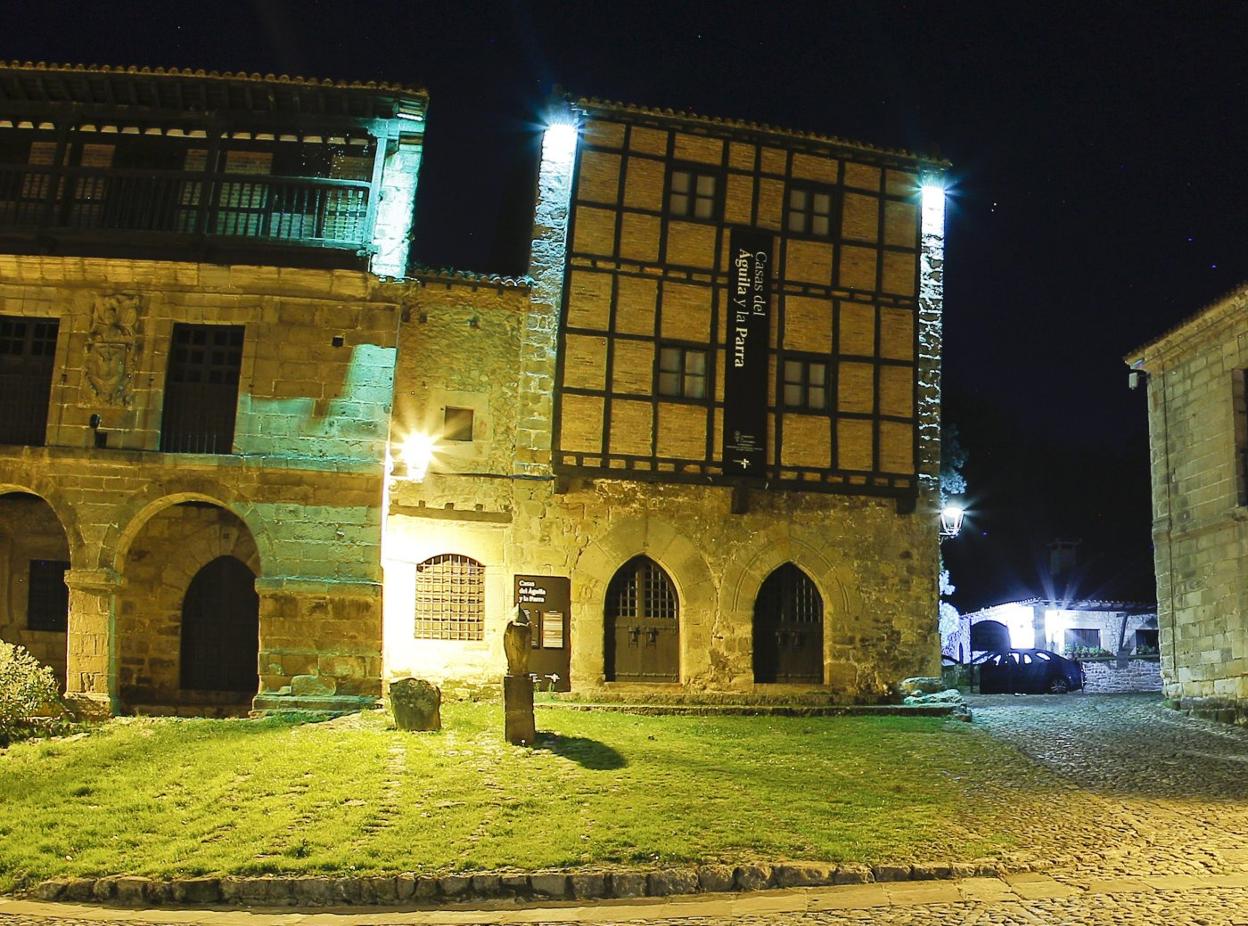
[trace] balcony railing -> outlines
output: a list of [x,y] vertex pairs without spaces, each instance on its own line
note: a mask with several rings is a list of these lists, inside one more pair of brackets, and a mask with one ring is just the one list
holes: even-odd
[[361,250],[371,241],[370,186],[368,181],[241,174],[26,165],[0,165],[0,230],[25,230],[44,233],[105,231],[227,237],[279,242],[305,243]]

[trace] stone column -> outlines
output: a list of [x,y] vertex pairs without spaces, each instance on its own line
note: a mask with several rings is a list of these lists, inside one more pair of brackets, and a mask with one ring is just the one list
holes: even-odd
[[64,575],[69,592],[66,701],[86,716],[107,717],[118,712],[118,642],[116,636],[116,611],[118,594],[124,583],[123,578],[111,569],[71,569]]

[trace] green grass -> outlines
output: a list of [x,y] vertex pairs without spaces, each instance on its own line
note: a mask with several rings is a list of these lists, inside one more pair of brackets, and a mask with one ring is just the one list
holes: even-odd
[[985,767],[1028,772],[1018,755],[959,722],[920,718],[642,717],[615,713],[538,710],[539,749],[513,748],[502,742],[500,706],[444,704],[444,732],[408,735],[388,729],[380,712],[320,724],[284,720],[122,720],[72,738],[23,742],[0,752],[0,892],[56,875],[442,871],[624,863],[781,858],[856,861],[971,858],[1010,849],[1009,828],[957,826],[969,802],[985,797]]

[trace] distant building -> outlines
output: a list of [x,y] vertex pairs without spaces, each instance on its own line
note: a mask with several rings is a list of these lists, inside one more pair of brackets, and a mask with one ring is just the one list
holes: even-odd
[[26,644],[63,674],[70,696],[105,710],[349,709],[377,701],[386,679],[414,673],[454,687],[497,684],[505,623],[521,606],[535,623],[533,670],[554,688],[755,692],[824,690],[849,701],[879,699],[897,678],[935,671],[944,163],[840,139],[589,100],[569,105],[545,132],[528,279],[409,269],[407,252],[427,97],[412,88],[189,72],[10,65],[0,70],[0,637]]
[[1248,286],[1243,286],[1127,356],[1134,382],[1147,381],[1153,500],[1153,528],[1162,668],[1166,694],[1187,709],[1226,719],[1248,720],[1248,403],[1244,381],[1248,364]]

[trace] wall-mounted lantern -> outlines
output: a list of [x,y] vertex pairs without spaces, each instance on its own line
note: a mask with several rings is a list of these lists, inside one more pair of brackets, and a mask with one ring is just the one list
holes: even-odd
[[958,504],[954,502],[949,502],[940,510],[940,536],[945,537],[956,537],[961,529],[965,514],[964,509]]

